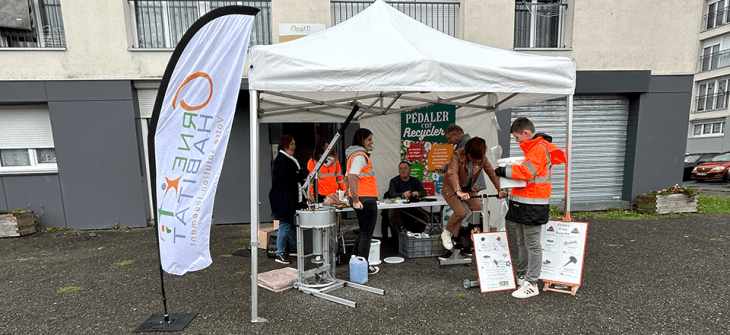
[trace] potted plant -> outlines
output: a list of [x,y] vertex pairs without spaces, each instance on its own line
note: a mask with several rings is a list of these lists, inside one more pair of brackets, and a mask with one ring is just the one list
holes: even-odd
[[697,199],[698,191],[689,187],[680,186],[677,184],[665,189],[653,191],[637,196],[637,211],[641,213],[656,213],[660,214],[690,212],[697,212]]

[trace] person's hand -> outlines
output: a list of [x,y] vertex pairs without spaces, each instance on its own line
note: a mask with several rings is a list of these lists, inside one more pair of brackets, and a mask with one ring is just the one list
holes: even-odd
[[410,198],[412,194],[411,191],[405,191],[403,194],[404,198],[406,199]]
[[459,198],[463,201],[466,201],[470,199],[470,198],[469,194],[464,192],[458,191],[456,193]]
[[495,174],[500,177],[506,177],[506,172],[504,167],[497,167],[495,170]]
[[411,194],[412,197],[417,197],[419,196],[419,192],[417,191],[413,191]]
[[503,189],[500,189],[498,193],[498,199],[502,199],[508,196],[507,192]]
[[353,203],[353,207],[354,209],[358,209],[358,210],[363,208],[363,204],[358,200],[359,201],[354,201]]

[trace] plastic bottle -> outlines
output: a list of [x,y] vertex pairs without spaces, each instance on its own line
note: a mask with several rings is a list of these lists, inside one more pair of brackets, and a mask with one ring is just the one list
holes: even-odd
[[368,264],[366,259],[362,257],[357,257],[353,254],[349,263],[350,269],[350,281],[359,284],[365,284],[368,280],[368,275],[367,270]]

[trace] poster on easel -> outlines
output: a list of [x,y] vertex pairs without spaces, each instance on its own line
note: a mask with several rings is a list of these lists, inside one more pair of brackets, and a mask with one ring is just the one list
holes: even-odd
[[451,105],[435,104],[429,106],[401,112],[401,160],[408,161],[411,165],[411,176],[420,179],[429,196],[430,195],[440,194],[443,181],[443,175],[441,171],[444,165],[450,161],[455,146],[448,144],[445,135],[445,130],[450,124],[455,123],[455,106]]
[[584,222],[572,222],[550,221],[542,227],[544,227],[541,238],[541,242],[543,250],[543,261],[540,279],[568,285],[581,285],[587,235],[588,223]]
[[507,232],[492,232],[488,233],[480,233],[472,234],[472,238],[474,245],[474,249],[479,278],[480,289],[482,293],[517,289],[516,285],[513,270],[507,236]]

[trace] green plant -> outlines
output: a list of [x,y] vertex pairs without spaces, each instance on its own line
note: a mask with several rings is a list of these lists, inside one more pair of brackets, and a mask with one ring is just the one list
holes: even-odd
[[550,205],[550,210],[549,215],[550,219],[557,220],[561,219],[563,218],[565,213],[563,209],[553,205]]
[[113,227],[112,228],[113,230],[118,231],[127,231],[131,230],[131,228],[124,226],[120,226],[117,221]]
[[455,294],[456,299],[457,298],[464,299],[466,297],[464,293],[459,292]]
[[132,260],[125,260],[123,261],[114,263],[117,265],[122,266],[130,265],[134,263],[136,261]]
[[43,230],[40,231],[47,233],[52,233],[58,231],[58,228],[54,227],[49,227]]
[[61,293],[77,291],[81,289],[81,287],[75,286],[71,286],[67,287],[63,287],[56,292]]
[[720,242],[724,240],[721,238],[710,238],[710,241]]
[[235,242],[239,243],[246,244],[250,243],[250,239],[246,238],[238,238],[240,239],[236,239]]
[[631,220],[643,220],[651,218],[658,217],[658,215],[646,214],[641,214],[635,211],[631,211],[614,208],[610,208],[608,211],[598,212],[583,212],[577,213],[573,216],[579,220],[584,220],[589,217],[604,218],[612,219]]
[[239,271],[235,274],[242,275],[246,274],[246,271]]
[[666,189],[652,191],[647,193],[647,195],[663,195],[680,194],[684,194],[693,198],[698,195],[698,191],[690,187],[680,186],[677,184]]
[[224,258],[228,258],[232,256],[233,255],[227,254],[223,254],[225,255],[220,255],[220,257]]
[[13,211],[1,210],[0,209],[0,214],[11,214],[18,215],[23,213],[26,212],[19,209],[17,209]]
[[698,202],[698,213],[715,214],[730,214],[730,198],[724,197],[704,195],[699,195]]

